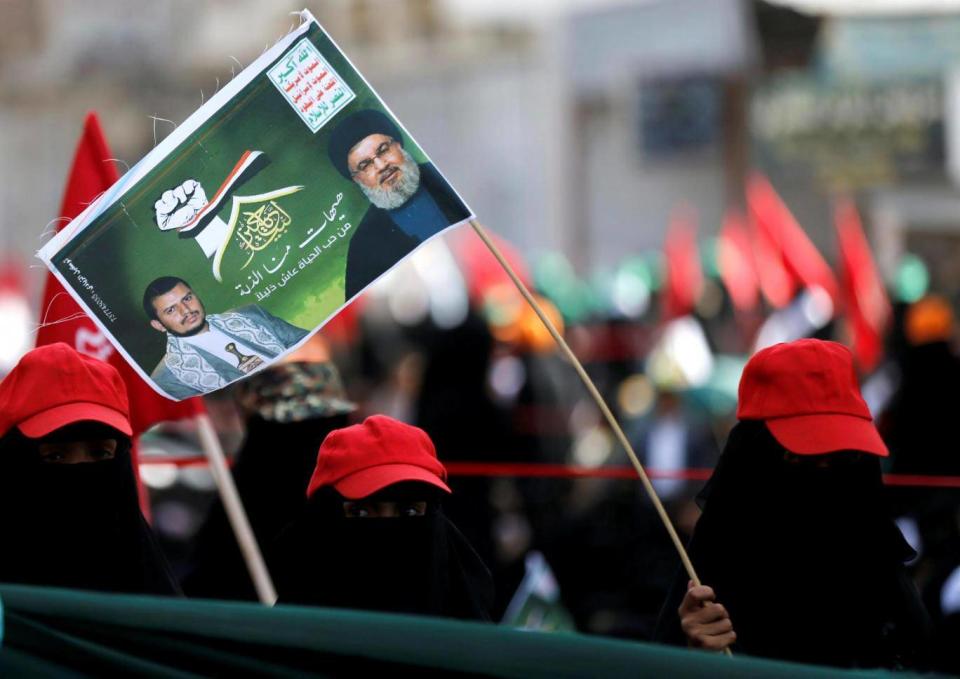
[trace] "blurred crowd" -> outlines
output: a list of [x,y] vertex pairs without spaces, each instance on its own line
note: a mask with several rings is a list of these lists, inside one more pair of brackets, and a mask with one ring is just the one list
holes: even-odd
[[[636,639],[651,639],[664,601],[681,563],[621,449],[571,367],[564,362],[543,326],[490,256],[468,232],[425,248],[332,322],[295,358],[206,400],[226,442],[235,442],[234,475],[259,539],[269,544],[301,502],[321,442],[329,431],[380,413],[425,429],[450,472],[444,510],[492,571],[495,593],[491,619],[522,626],[580,631]],[[802,287],[780,310],[737,312],[721,279],[706,265],[703,291],[690,313],[664,321],[662,280],[665,264],[655,255],[632,261],[631,277],[648,288],[580,282],[558,254],[527,265],[502,241],[520,275],[535,287],[538,302],[563,332],[619,419],[683,538],[688,539],[700,514],[698,497],[736,421],[737,384],[748,355],[765,344],[807,337],[843,339],[843,319],[820,290]],[[860,377],[865,398],[892,454],[881,462],[891,479],[884,491],[890,514],[916,553],[907,565],[934,623],[934,653],[938,667],[957,668],[953,645],[960,606],[960,491],[956,486],[959,467],[949,446],[956,389],[950,376],[960,363],[953,350],[954,324],[950,302],[914,286],[892,291],[894,302],[881,360]],[[197,493],[203,466],[174,466],[195,462],[189,424],[171,423],[147,435],[142,469],[153,498],[154,524],[169,557],[188,588],[213,573],[204,595],[255,596],[224,514],[208,485]]]

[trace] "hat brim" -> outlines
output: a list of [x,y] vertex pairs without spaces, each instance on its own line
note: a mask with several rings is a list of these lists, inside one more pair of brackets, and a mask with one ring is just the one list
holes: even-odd
[[848,450],[862,451],[882,457],[890,455],[872,420],[851,415],[839,414],[813,414],[769,419],[765,421],[768,429],[780,444],[790,452],[801,455],[813,455]]
[[448,493],[453,492],[436,474],[418,466],[406,464],[387,464],[369,467],[358,471],[342,479],[333,485],[337,492],[347,499],[356,500],[366,497],[396,483],[412,481],[423,482],[434,486]]
[[40,412],[20,422],[16,426],[27,438],[37,438],[42,437],[58,429],[78,422],[91,421],[105,424],[128,436],[132,436],[132,429],[128,418],[123,413],[100,404],[85,402],[78,402],[65,404]]

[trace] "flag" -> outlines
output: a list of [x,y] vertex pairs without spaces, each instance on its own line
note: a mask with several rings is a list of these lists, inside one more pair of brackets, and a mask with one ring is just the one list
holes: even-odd
[[[763,293],[773,305],[779,307],[787,303],[798,287],[821,287],[836,304],[838,297],[838,287],[833,273],[829,266],[775,190],[767,178],[755,172],[748,181],[747,192],[747,202],[755,227],[758,265]],[[778,263],[791,281],[785,284]]]
[[525,556],[525,573],[521,582],[505,610],[501,624],[514,628],[547,632],[562,631],[575,631],[575,625],[572,617],[562,604],[559,587],[555,575],[541,552],[531,551]]
[[[448,239],[464,277],[470,301],[482,306],[485,297],[490,291],[500,288],[508,288],[512,293],[516,290],[509,276],[480,238],[472,229],[452,233]],[[533,287],[532,278],[525,260],[513,244],[506,239],[488,230],[487,234],[522,282],[529,288]]]
[[890,321],[892,312],[883,282],[878,272],[856,208],[852,200],[844,198],[835,204],[834,220],[837,236],[842,300],[847,336],[858,364],[865,373],[875,368],[882,355],[884,333]]
[[[202,399],[197,398],[179,402],[171,401],[159,395],[139,377],[94,323],[63,288],[53,275],[49,273],[45,287],[36,342],[37,346],[57,342],[64,342],[82,353],[108,362],[118,370],[126,383],[130,403],[131,423],[135,436],[159,422],[193,417],[203,411]],[[92,112],[87,115],[82,134],[76,149],[61,206],[58,230],[81,212],[104,191],[117,181],[119,177],[96,114]]]
[[[37,255],[147,384],[173,401],[215,391],[279,360],[317,330],[372,283],[435,236],[475,217],[440,171],[306,9],[299,23],[186,119],[95,203],[44,244]],[[147,321],[138,301],[142,295],[174,301],[174,294],[192,310],[175,323]],[[183,334],[200,327],[200,349]],[[405,216],[396,225],[388,213]],[[165,370],[156,370],[160,350]],[[379,174],[385,161],[390,177]]]
[[718,241],[718,262],[720,277],[729,294],[735,309],[739,311],[749,311],[755,308],[759,302],[760,286],[756,263],[749,233],[743,215],[734,210],[730,210],[725,217]]
[[665,272],[662,298],[664,319],[668,320],[691,313],[694,309],[702,291],[703,275],[696,239],[697,235],[696,213],[686,206],[673,210],[664,245]]
[[795,280],[785,266],[778,244],[772,240],[768,232],[758,227],[756,219],[751,214],[750,223],[750,233],[752,237],[755,261],[760,289],[764,297],[771,306],[777,309],[787,306],[795,295],[797,286]]

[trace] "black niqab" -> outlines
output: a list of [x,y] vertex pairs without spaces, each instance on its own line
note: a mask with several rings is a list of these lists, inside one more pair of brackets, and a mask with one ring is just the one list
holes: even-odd
[[463,536],[445,516],[436,501],[430,501],[426,516],[393,518],[345,518],[342,509],[343,498],[329,487],[316,492],[300,518],[285,531],[272,554],[270,566],[275,578],[280,603],[288,603],[427,615],[476,620],[489,620],[493,597],[493,585],[489,571]]
[[[41,461],[36,440],[26,438],[17,429],[0,438],[0,544],[4,545],[0,559],[0,581],[112,592],[170,595],[178,594],[179,590],[153,534],[140,511],[136,483],[131,464],[129,439],[117,433],[119,446],[113,459],[79,464],[54,464]],[[82,426],[71,428],[78,439],[83,438],[85,430]]]
[[[817,465],[827,456],[790,456],[761,422],[745,421],[736,424],[710,481],[699,497],[703,511],[688,549],[701,581],[715,590],[718,601],[728,609],[737,637],[734,651],[795,661],[841,666],[876,667],[917,666],[929,622],[902,564],[914,554],[883,507],[880,467],[876,456],[848,451],[830,454],[827,468]],[[666,604],[658,631],[659,638],[684,643],[676,610],[686,589],[687,577],[681,573]]]

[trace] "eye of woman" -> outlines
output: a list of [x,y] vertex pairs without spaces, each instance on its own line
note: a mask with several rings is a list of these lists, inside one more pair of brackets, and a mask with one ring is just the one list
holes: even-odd
[[427,503],[424,501],[417,501],[415,502],[402,503],[399,508],[399,515],[402,517],[411,517],[424,516],[426,512],[426,507]]
[[368,518],[371,514],[371,510],[365,503],[359,502],[344,502],[343,507],[344,515],[348,518]]
[[98,460],[104,460],[113,459],[116,451],[106,448],[98,447],[91,451],[90,456]]
[[97,460],[105,460],[114,458],[118,447],[118,442],[114,439],[104,439],[97,442],[91,446],[90,455],[93,458]]
[[858,451],[840,451],[842,452],[820,455],[800,455],[789,452],[784,452],[784,460],[788,465],[813,469],[821,469],[838,468],[852,465],[857,463],[862,458],[862,453]]
[[53,450],[49,451],[41,451],[40,456],[41,461],[45,463],[58,463],[63,462],[65,458],[63,452],[59,450]]

